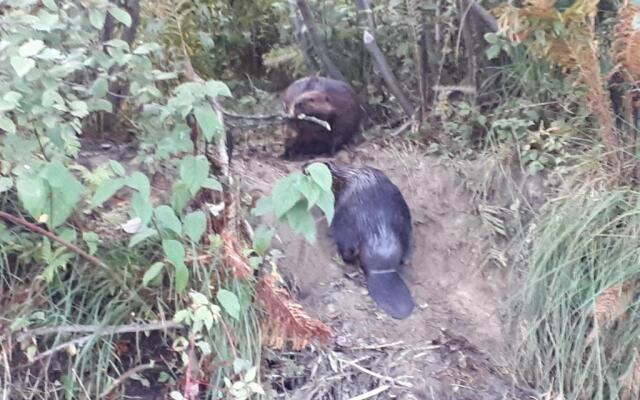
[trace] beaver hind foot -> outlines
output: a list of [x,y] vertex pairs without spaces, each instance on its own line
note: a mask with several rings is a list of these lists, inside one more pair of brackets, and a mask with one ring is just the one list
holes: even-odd
[[367,283],[369,295],[382,310],[390,316],[396,319],[407,319],[416,307],[409,289],[397,271],[391,271],[387,272],[376,272],[370,273],[367,277]]

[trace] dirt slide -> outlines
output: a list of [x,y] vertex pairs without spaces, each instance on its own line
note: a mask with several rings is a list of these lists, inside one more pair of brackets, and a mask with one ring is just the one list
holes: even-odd
[[[274,393],[278,398],[308,399],[313,398],[340,399],[355,396],[365,390],[380,391],[376,398],[455,399],[488,399],[527,398],[523,392],[512,387],[510,379],[504,371],[504,341],[500,312],[506,291],[506,278],[500,269],[487,263],[488,233],[477,214],[470,194],[463,189],[462,181],[449,161],[426,155],[409,145],[382,146],[368,142],[354,150],[342,151],[335,158],[357,165],[369,165],[382,169],[403,193],[411,209],[414,227],[415,249],[412,262],[403,272],[418,306],[411,317],[403,321],[394,320],[379,311],[367,294],[362,273],[341,262],[327,234],[326,222],[319,218],[318,243],[313,247],[284,227],[279,230],[279,246],[286,256],[278,266],[293,283],[293,291],[308,313],[330,325],[335,334],[333,349],[329,353],[315,352],[306,356],[291,356],[288,362],[298,368],[291,372],[276,360],[269,364],[272,370],[282,369],[281,373],[271,372],[271,378],[279,382]],[[234,161],[239,180],[249,189],[269,193],[276,180],[300,168],[303,162],[289,162],[255,154]],[[316,378],[304,378],[306,373],[317,374]],[[315,382],[321,377],[324,383]]]

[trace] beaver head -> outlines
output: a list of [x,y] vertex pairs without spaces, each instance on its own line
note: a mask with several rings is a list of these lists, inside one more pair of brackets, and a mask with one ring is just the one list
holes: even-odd
[[303,114],[321,119],[329,122],[335,115],[337,111],[326,92],[318,90],[312,90],[303,93],[295,99],[295,102],[293,103],[291,112],[296,116]]

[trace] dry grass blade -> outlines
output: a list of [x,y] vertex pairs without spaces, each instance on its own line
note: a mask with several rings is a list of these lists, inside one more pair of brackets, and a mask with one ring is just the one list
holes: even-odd
[[604,290],[596,299],[594,303],[594,309],[593,314],[594,322],[594,326],[592,331],[587,338],[587,343],[591,343],[597,335],[600,329],[610,323],[625,317],[628,309],[632,303],[637,287],[638,280],[634,280],[612,286]]
[[627,373],[622,376],[619,380],[622,390],[620,396],[621,400],[627,400],[638,399],[640,396],[640,359],[637,348],[634,348],[633,360]]
[[300,350],[307,346],[311,341],[327,342],[332,335],[331,330],[322,322],[306,314],[302,306],[294,301],[286,290],[278,285],[274,278],[268,275],[263,275],[257,287],[257,297],[267,311],[268,318],[262,319],[264,343],[271,348],[282,349],[287,342],[290,342],[294,350]]

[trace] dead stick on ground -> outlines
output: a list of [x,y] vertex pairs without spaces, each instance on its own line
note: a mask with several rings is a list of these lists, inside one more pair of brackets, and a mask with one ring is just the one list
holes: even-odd
[[19,225],[59,243],[66,247],[86,260],[100,267],[108,268],[106,264],[97,258],[87,253],[75,245],[40,227],[24,219],[2,211],[0,211],[0,218]]
[[389,389],[391,387],[388,385],[382,385],[382,386],[364,393],[360,395],[350,398],[349,400],[363,400],[371,398]]
[[18,336],[17,340],[22,341],[30,337],[64,333],[88,333],[102,335],[128,333],[134,333],[158,330],[167,329],[179,329],[184,327],[184,325],[176,322],[151,322],[153,323],[141,324],[115,325],[108,326],[98,325],[66,325],[51,327],[47,327],[37,328],[23,332]]
[[105,390],[100,394],[99,398],[103,398],[107,396],[117,387],[133,375],[148,369],[152,369],[157,367],[154,362],[150,362],[150,363],[137,366],[128,370],[121,375]]
[[383,381],[387,381],[397,385],[410,388],[414,386],[411,383],[402,381],[391,377],[382,375],[363,367],[352,361],[339,358],[336,359],[339,361],[345,363],[367,374],[377,378]]

